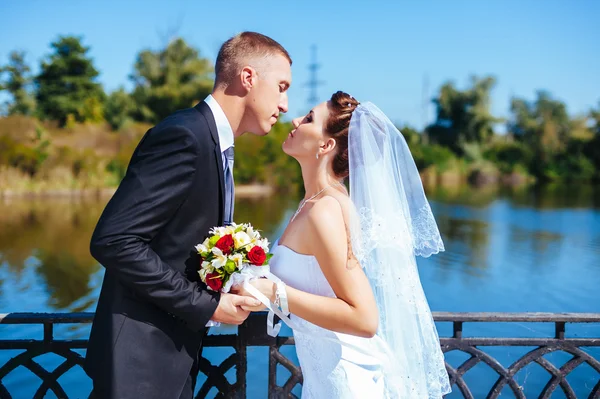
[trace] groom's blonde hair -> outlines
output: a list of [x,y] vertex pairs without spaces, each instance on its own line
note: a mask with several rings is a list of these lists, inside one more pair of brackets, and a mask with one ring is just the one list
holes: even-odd
[[259,33],[246,31],[238,34],[225,42],[221,47],[218,54],[215,66],[215,87],[222,88],[226,88],[238,75],[243,67],[247,65],[248,60],[254,58],[265,58],[278,54],[284,56],[292,66],[292,61],[290,56],[283,46],[269,37]]

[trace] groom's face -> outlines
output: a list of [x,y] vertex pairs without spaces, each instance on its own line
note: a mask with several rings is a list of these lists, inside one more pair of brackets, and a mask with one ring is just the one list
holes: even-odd
[[250,132],[259,135],[266,135],[276,123],[280,113],[285,113],[288,109],[288,89],[291,83],[291,67],[289,62],[283,55],[278,54],[268,57],[263,67],[258,72],[258,79],[249,94],[249,110],[252,117],[248,127]]

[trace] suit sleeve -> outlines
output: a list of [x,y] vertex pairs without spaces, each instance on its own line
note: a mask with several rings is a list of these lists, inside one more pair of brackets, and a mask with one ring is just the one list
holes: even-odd
[[187,198],[197,171],[199,146],[196,138],[190,131],[182,127],[172,127],[158,131],[150,130],[140,144],[117,191],[104,210],[92,237],[90,248],[92,254],[107,270],[115,274],[120,282],[131,289],[138,295],[153,303],[167,312],[185,321],[189,328],[199,332],[215,312],[221,294],[210,291],[187,278],[164,262],[151,248],[150,243],[160,232]]

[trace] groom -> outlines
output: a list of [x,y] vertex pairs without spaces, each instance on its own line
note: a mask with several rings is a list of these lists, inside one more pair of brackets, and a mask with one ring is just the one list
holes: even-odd
[[102,288],[92,328],[84,369],[93,381],[94,388],[91,398],[124,398],[165,399],[192,398],[198,370],[198,355],[208,320],[240,325],[249,314],[240,307],[259,305],[253,298],[210,292],[199,280],[196,272],[200,261],[192,248],[206,237],[210,228],[232,221],[234,200],[233,165],[234,139],[245,132],[266,136],[277,120],[279,113],[288,111],[287,90],[291,82],[291,59],[286,50],[271,38],[252,32],[243,32],[225,42],[219,51],[215,67],[216,79],[212,94],[193,108],[182,110],[169,116],[147,132],[134,152],[125,176],[100,218],[91,241],[91,253],[106,269]]

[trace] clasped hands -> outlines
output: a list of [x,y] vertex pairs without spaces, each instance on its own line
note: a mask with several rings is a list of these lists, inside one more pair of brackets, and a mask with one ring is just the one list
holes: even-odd
[[[222,293],[217,309],[215,311],[211,320],[225,324],[239,325],[243,323],[251,312],[261,311],[265,309],[264,305],[247,291],[246,291],[242,285],[236,285],[231,288],[230,293]],[[250,284],[269,299],[272,303],[275,300],[276,284],[270,280],[262,278],[251,280]]]

